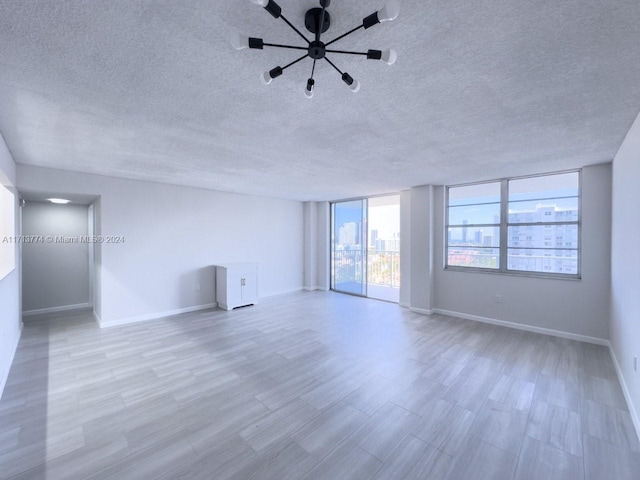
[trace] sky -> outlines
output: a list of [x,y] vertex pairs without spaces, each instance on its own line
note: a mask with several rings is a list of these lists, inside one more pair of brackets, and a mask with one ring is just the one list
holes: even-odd
[[[394,233],[399,233],[399,196],[395,195],[387,197],[371,199],[368,211],[369,216],[368,221],[369,232],[374,229],[378,231],[378,238],[392,238]],[[355,200],[355,201],[336,203],[335,208],[336,232],[343,224],[353,222],[357,223],[362,221],[362,216],[363,200]],[[396,204],[389,204],[391,201],[396,201]]]

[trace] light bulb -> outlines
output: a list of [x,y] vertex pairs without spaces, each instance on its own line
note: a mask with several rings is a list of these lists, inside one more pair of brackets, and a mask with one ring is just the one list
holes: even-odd
[[358,92],[360,88],[360,86],[359,82],[352,77],[346,72],[345,71],[342,75],[342,79],[349,87],[354,93]]
[[389,65],[393,65],[396,62],[397,58],[397,52],[393,49],[387,49],[389,50],[384,50],[382,53],[381,60]]
[[399,14],[400,10],[399,0],[390,0],[382,9],[378,11],[378,19],[380,22],[389,21],[395,20]]
[[262,73],[260,77],[263,84],[265,85],[269,85],[273,80],[273,78],[271,76],[269,71],[266,71]]
[[310,99],[314,96],[314,87],[315,81],[312,79],[308,79],[307,85],[304,92],[306,97]]
[[266,7],[269,2],[269,0],[249,0],[254,4],[262,7]]
[[282,67],[278,66],[269,71],[266,71],[261,74],[262,83],[266,85],[269,85],[272,81],[274,79],[282,75],[283,71]]
[[246,36],[237,33],[233,33],[230,37],[230,43],[236,50],[240,50],[244,49],[249,48],[249,38]]

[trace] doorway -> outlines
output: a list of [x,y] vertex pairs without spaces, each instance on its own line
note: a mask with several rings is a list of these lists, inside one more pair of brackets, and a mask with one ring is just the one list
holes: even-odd
[[95,307],[95,270],[96,246],[94,242],[96,209],[91,197],[78,195],[54,196],[49,194],[29,192],[21,192],[23,202],[21,210],[22,237],[29,240],[22,243],[20,251],[22,279],[21,293],[23,317],[61,312]]
[[400,274],[400,195],[388,195],[331,203],[331,289],[339,292],[394,302],[399,302]]
[[368,199],[368,220],[367,279],[367,297],[399,303],[400,273],[400,195],[395,195],[381,196]]
[[367,297],[367,199],[331,203],[331,288],[337,291]]

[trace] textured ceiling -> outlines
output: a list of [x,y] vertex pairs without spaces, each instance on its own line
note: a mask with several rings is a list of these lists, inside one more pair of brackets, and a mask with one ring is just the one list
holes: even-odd
[[[292,67],[268,87],[259,83],[260,72],[296,59],[298,52],[272,49],[234,51],[227,41],[233,31],[265,38],[269,42],[299,44],[298,37],[282,22],[248,1],[229,0],[0,0],[0,130],[18,163],[302,200],[326,200],[396,191],[416,185],[461,182],[571,168],[611,160],[640,108],[640,8],[639,0],[403,0],[399,19],[354,34],[334,46],[347,49],[396,48],[400,57],[394,66],[351,56],[332,56],[336,64],[361,82],[361,91],[354,95],[325,61],[316,70],[316,96],[310,101],[302,95],[311,66],[309,59]],[[384,1],[334,0],[329,10],[334,20],[327,39],[341,34],[383,5]],[[319,4],[311,0],[278,0],[286,16],[302,30],[304,11]]]

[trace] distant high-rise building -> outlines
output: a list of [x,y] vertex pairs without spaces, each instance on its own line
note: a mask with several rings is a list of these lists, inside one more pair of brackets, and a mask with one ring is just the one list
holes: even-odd
[[340,245],[347,246],[357,245],[356,240],[356,223],[352,222],[343,224],[339,229],[338,234],[338,242]]
[[399,238],[391,238],[393,239],[388,239],[385,246],[387,251],[396,252],[400,251],[400,243]]
[[476,245],[482,245],[483,243],[483,231],[479,229],[475,231],[474,237],[474,241]]
[[[575,221],[578,217],[576,209],[563,209],[553,205],[538,204],[534,209],[509,212],[509,222],[517,224],[509,228],[509,241],[511,246],[516,248],[510,250],[508,261],[508,268],[518,270],[531,270],[544,271],[552,273],[564,273],[577,271],[577,264],[578,230],[576,226],[564,224],[554,225],[548,223],[557,222]],[[537,226],[531,224],[542,223],[545,225]],[[517,225],[518,223],[528,224],[530,225]]]
[[[493,230],[493,235],[492,242],[491,246],[498,246],[500,237],[500,231],[499,227],[494,227]],[[494,223],[499,225],[500,223],[500,215],[495,214],[497,215],[494,215]]]
[[463,228],[462,235],[462,241],[465,245],[467,242],[468,238],[468,227],[466,227],[467,224],[468,226],[469,221],[467,220],[463,220],[462,224],[465,225]]
[[376,244],[376,240],[378,239],[378,231],[377,229],[373,229],[370,233],[370,246],[375,248]]

